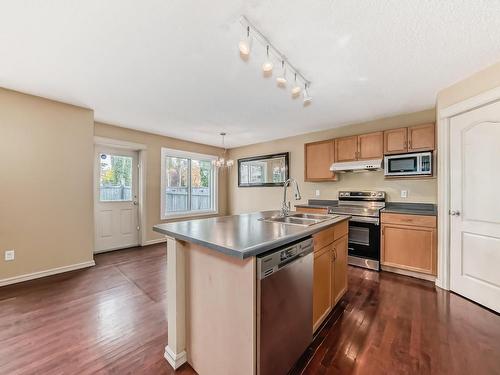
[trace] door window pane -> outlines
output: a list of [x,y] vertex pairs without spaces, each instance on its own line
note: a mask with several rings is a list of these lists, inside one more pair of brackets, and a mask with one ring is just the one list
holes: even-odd
[[208,160],[197,160],[191,159],[191,211],[204,211],[212,209],[212,162]]
[[189,159],[185,158],[171,157],[166,157],[166,207],[168,212],[183,212],[188,210],[188,181],[188,175],[189,167],[188,163]]
[[100,161],[100,201],[132,201],[132,157],[107,154],[102,153],[99,155]]

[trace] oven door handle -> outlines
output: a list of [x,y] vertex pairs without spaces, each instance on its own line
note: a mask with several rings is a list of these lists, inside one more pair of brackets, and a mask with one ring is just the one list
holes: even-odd
[[363,223],[367,223],[374,224],[378,226],[380,222],[379,218],[369,217],[363,217],[359,216],[355,217],[356,216],[351,216],[351,220],[350,218],[349,222],[357,223],[355,222]]

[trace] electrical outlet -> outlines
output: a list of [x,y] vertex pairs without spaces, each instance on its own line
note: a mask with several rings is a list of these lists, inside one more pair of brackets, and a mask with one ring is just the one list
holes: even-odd
[[400,193],[401,198],[407,198],[408,196],[408,190],[401,190],[401,195]]
[[5,261],[13,261],[15,258],[15,250],[6,250],[5,253]]
[[320,190],[316,190],[315,192],[315,196],[318,197],[320,196]]

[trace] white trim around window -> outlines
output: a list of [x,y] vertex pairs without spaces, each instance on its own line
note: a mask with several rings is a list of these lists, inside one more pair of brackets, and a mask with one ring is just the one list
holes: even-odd
[[167,182],[166,167],[167,157],[173,157],[189,159],[189,163],[188,174],[189,178],[188,191],[191,187],[191,160],[216,160],[218,156],[197,153],[167,148],[161,148],[161,192],[160,203],[161,201],[160,219],[164,220],[188,217],[194,217],[208,215],[214,215],[218,214],[218,173],[216,167],[212,164],[210,193],[211,205],[212,209],[208,210],[193,210],[185,211],[167,212],[166,207],[166,194]]

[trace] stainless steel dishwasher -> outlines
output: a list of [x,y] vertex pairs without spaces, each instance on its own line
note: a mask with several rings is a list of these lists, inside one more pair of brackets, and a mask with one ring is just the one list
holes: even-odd
[[312,325],[313,261],[313,240],[309,239],[284,247],[258,257],[257,262],[257,353],[258,375],[286,375],[306,349],[312,340],[313,329]]

